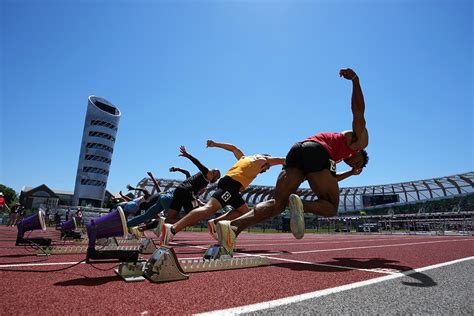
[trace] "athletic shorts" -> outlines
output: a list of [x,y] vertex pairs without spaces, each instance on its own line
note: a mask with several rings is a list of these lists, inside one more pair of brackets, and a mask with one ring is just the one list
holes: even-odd
[[308,173],[321,171],[325,169],[329,170],[334,177],[336,174],[336,163],[330,157],[324,146],[317,142],[311,141],[306,141],[304,142],[299,142],[294,144],[288,153],[286,157],[284,168],[296,168],[302,170],[305,176]]
[[217,185],[217,190],[213,193],[212,197],[218,200],[222,207],[227,205],[231,205],[235,210],[245,204],[241,194],[240,195],[240,190],[242,186],[241,183],[235,180],[228,176],[224,176],[224,177],[220,179]]
[[174,192],[173,199],[171,203],[169,208],[175,210],[179,213],[181,209],[182,207],[186,213],[190,212],[190,211],[198,206],[198,205],[197,201],[193,195],[192,190],[179,187],[177,187]]

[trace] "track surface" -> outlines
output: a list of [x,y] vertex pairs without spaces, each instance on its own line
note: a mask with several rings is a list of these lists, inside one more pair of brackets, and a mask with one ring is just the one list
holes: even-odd
[[[239,270],[197,273],[191,274],[188,280],[159,284],[148,282],[126,283],[113,272],[114,264],[101,264],[94,267],[83,263],[72,266],[85,258],[85,254],[54,255],[47,257],[38,257],[32,248],[14,246],[16,228],[0,227],[0,275],[2,291],[1,315],[22,314],[192,314],[214,311],[219,314],[236,312],[296,314],[307,312],[312,314],[369,313],[406,313],[473,314],[471,296],[473,290],[474,236],[360,235],[326,235],[308,234],[301,240],[295,240],[291,234],[242,234],[237,241],[236,255],[245,254],[268,256],[271,262],[270,266]],[[213,241],[207,233],[182,232],[176,236],[174,248],[178,258],[200,258]],[[33,232],[29,237],[44,236],[58,240],[58,234],[50,228],[47,232]]]

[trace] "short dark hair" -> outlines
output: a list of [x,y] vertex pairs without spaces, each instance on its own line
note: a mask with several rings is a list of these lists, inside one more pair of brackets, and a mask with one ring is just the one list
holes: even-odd
[[360,151],[364,160],[364,162],[362,166],[363,169],[367,164],[369,160],[369,157],[367,151],[364,149],[363,149]]

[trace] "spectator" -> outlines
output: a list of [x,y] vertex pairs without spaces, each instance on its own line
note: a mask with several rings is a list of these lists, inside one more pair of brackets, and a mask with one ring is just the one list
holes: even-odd
[[50,226],[52,224],[56,222],[55,221],[56,214],[53,214],[52,211],[49,215],[48,220]]
[[56,226],[60,224],[60,220],[61,216],[60,216],[59,212],[56,212],[54,216],[54,220],[55,226]]
[[10,216],[8,221],[6,225],[8,226],[12,226],[13,227],[15,225],[18,218],[18,215],[21,210],[22,207],[20,203],[15,203],[10,212]]
[[50,212],[49,208],[46,208],[45,211],[45,220],[47,225],[49,225],[49,218]]
[[3,210],[9,211],[10,211],[10,210],[7,204],[6,203],[3,193],[4,192],[0,192],[0,211],[5,211]]
[[76,223],[79,228],[82,224],[82,222],[83,214],[81,208],[78,208],[75,215],[76,219]]

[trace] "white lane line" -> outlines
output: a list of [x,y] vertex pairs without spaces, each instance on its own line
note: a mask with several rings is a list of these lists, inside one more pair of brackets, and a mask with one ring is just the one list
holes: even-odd
[[64,265],[71,265],[80,263],[81,264],[85,264],[85,262],[54,262],[52,263],[34,263],[14,264],[8,264],[0,265],[0,268],[23,267],[42,266]]
[[357,282],[336,287],[312,292],[294,296],[255,304],[220,310],[217,310],[199,314],[196,315],[235,315],[259,311],[285,305],[301,302],[305,300],[321,297],[340,292],[375,284],[421,272],[446,266],[474,259],[474,256],[464,258],[442,263],[411,270],[401,273],[397,273],[368,280]]
[[[427,244],[444,243],[451,242],[455,242],[474,241],[474,239],[466,239],[462,240],[448,240],[420,242],[408,243],[395,244],[381,245],[366,246],[354,247],[336,248],[330,249],[322,249],[314,250],[300,251],[292,252],[277,254],[271,254],[274,255],[297,254],[313,253],[328,252],[336,251],[353,250],[367,249],[378,248],[392,247],[409,246]],[[261,254],[255,254],[258,256],[265,256],[265,252]]]
[[[306,242],[299,242],[294,239],[290,240],[286,243],[270,243],[247,244],[241,241],[237,244],[240,247],[250,247],[273,246],[291,246],[306,245],[323,244],[346,243],[354,243],[358,242],[362,243],[367,242],[388,241],[392,241],[407,240],[407,238],[378,238],[376,239],[366,239],[344,240],[339,241],[335,240],[327,241],[322,241],[318,240]],[[201,243],[206,244],[206,241],[194,240],[192,241],[198,244],[196,245],[186,244],[186,241],[183,242],[177,241],[176,242],[178,245],[182,243],[183,245],[191,247],[194,246],[200,246],[204,247],[204,245],[198,245]],[[466,240],[465,236],[463,239],[455,238],[447,239],[442,240],[444,241],[451,241]],[[474,239],[466,239],[469,240],[474,240]],[[411,238],[414,239],[419,239],[417,238]]]
[[359,268],[344,266],[328,264],[316,263],[305,261],[296,260],[266,256],[269,259],[295,263],[305,264],[309,265],[326,267],[335,268],[346,270],[350,270],[363,271],[376,273],[387,274],[392,274],[401,272],[399,270],[391,269],[383,269],[379,268],[371,269]]
[[[313,250],[283,253],[272,253],[271,256],[289,255],[296,254],[314,253],[325,252],[337,251],[352,250],[364,249],[379,248],[389,247],[408,246],[424,244],[444,243],[449,242],[474,241],[474,239],[465,239],[461,240],[447,240],[423,242],[382,245],[369,246],[353,247],[342,248]],[[42,263],[20,264],[12,264],[0,265],[0,268],[11,267],[18,267],[39,266],[58,265],[75,264],[79,262],[57,262],[55,263]],[[248,254],[244,252],[238,253],[242,256],[267,256],[269,255],[264,253],[260,254]],[[197,246],[190,246],[189,247],[201,249],[206,249],[209,247]],[[189,258],[179,258],[182,259],[195,259],[199,257],[191,257]]]
[[[387,238],[385,239],[376,239],[354,240],[332,241],[324,241],[302,242],[296,242],[294,239],[292,243],[287,243],[259,244],[248,244],[242,243],[244,244],[237,244],[241,247],[263,246],[284,246],[289,245],[287,246],[300,245],[324,244],[345,243],[353,243],[358,242],[362,243],[367,242],[388,241],[392,241],[407,240],[403,238]],[[459,239],[457,239],[447,239],[444,241],[455,241]]]
[[[392,245],[380,245],[372,246],[354,247],[348,248],[328,249],[307,251],[284,253],[274,253],[270,255],[266,254],[248,254],[244,252],[235,252],[239,255],[235,257],[258,256],[266,257],[269,259],[310,265],[335,268],[341,269],[361,271],[384,274],[396,274],[401,272],[399,270],[391,269],[383,269],[379,268],[371,269],[359,268],[327,264],[304,261],[282,258],[274,257],[276,256],[288,254],[289,255],[305,253],[311,253],[324,252],[335,251],[352,250],[373,248],[377,248],[386,247],[416,245],[420,244],[433,243],[447,242],[454,241],[466,241],[464,240],[439,240],[435,241],[427,242],[411,243],[407,243]],[[191,246],[189,247],[200,249],[207,249],[207,247],[197,246]],[[470,240],[474,240],[474,239],[468,239]]]

